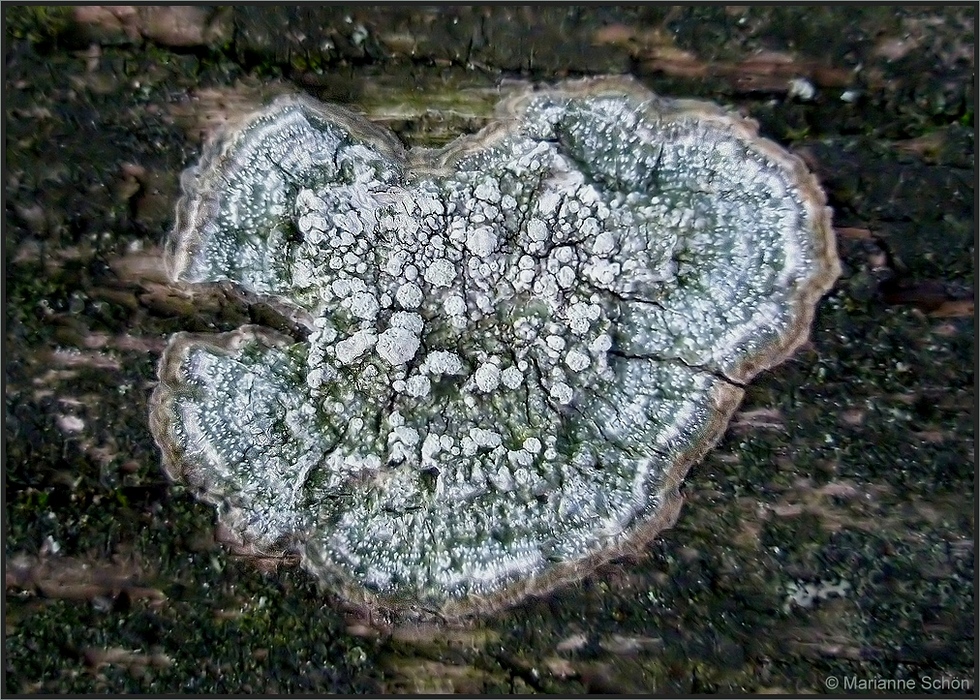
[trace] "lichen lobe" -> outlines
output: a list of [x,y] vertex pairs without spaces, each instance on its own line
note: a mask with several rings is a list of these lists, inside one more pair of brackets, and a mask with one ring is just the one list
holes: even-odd
[[454,615],[489,609],[574,577],[625,548],[640,545],[676,518],[681,477],[718,439],[753,375],[785,359],[807,336],[815,304],[840,272],[823,193],[799,160],[757,135],[755,125],[707,104],[666,100],[625,79],[595,79],[528,91],[504,101],[494,124],[439,151],[403,151],[388,133],[344,110],[301,97],[281,98],[216,139],[185,181],[168,255],[172,277],[188,283],[230,282],[249,293],[267,298],[310,330],[301,343],[252,326],[216,336],[177,334],[164,354],[150,421],[171,475],[198,485],[242,542],[268,553],[295,548],[308,568],[352,598],[365,598]]

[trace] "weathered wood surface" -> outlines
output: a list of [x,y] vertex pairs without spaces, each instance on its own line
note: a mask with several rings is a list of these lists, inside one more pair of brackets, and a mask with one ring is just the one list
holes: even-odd
[[[305,8],[5,8],[5,652],[6,692],[407,691],[696,692],[845,690],[826,679],[905,679],[904,689],[968,691],[975,665],[975,136],[975,8],[468,8]],[[289,562],[238,561],[215,541],[213,512],[164,477],[147,425],[147,401],[164,341],[174,330],[224,330],[272,316],[229,295],[196,296],[167,284],[159,262],[183,167],[196,159],[201,137],[219,121],[282,90],[301,90],[363,110],[411,143],[437,144],[480,126],[509,82],[626,71],[660,93],[712,99],[758,119],[764,133],[802,155],[822,180],[833,205],[845,275],[820,308],[811,341],[791,362],[757,379],[721,445],[689,475],[681,521],[637,559],[609,564],[581,583],[464,627],[392,627],[335,603]]]

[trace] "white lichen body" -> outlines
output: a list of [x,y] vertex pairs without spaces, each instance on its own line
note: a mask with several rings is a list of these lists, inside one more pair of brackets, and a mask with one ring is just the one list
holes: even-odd
[[224,337],[178,336],[163,359],[153,428],[174,473],[203,484],[212,501],[229,503],[233,530],[262,550],[297,547],[312,570],[384,597],[461,610],[520,586],[571,576],[577,566],[664,526],[675,514],[679,477],[718,437],[750,376],[790,353],[806,334],[814,302],[836,276],[833,246],[819,190],[797,160],[755,137],[751,127],[712,108],[661,101],[631,82],[612,80],[528,93],[506,105],[508,118],[439,152],[404,155],[389,137],[351,114],[301,98],[283,98],[225,137],[186,182],[170,257],[176,278],[192,282],[232,281],[249,293],[273,299],[310,327],[304,343],[248,328]]

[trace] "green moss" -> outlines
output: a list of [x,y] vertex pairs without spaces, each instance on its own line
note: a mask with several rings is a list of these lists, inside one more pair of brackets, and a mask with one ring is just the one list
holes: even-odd
[[[301,692],[371,692],[370,669],[360,657],[355,667],[341,660],[352,655],[338,646],[336,621],[328,615],[307,613],[301,617],[275,590],[241,581],[227,603],[238,608],[226,609],[217,599],[203,606],[174,602],[158,610],[135,601],[124,610],[104,611],[66,601],[53,601],[40,605],[28,603],[12,606],[22,617],[12,633],[7,635],[7,659],[25,672],[19,678],[41,678],[40,691],[97,692],[114,688],[126,692],[160,692],[164,690],[199,693],[230,692],[288,693]],[[121,648],[139,657],[156,656],[159,662],[144,669],[122,662],[96,668],[91,664],[101,650]],[[24,692],[28,687],[8,673],[7,692]]]
[[48,43],[54,40],[71,25],[73,8],[66,6],[9,5],[4,8],[3,13],[5,32],[8,39],[26,40],[34,44]]

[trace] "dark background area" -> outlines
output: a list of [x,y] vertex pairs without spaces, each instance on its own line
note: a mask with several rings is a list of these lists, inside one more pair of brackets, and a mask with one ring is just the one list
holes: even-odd
[[[971,690],[976,666],[975,323],[975,5],[914,7],[355,7],[26,7],[4,5],[5,692],[661,692],[826,692],[837,680],[903,679],[915,691]],[[811,339],[789,362],[757,378],[719,447],[688,475],[681,520],[635,559],[612,561],[581,582],[465,625],[391,625],[336,601],[296,566],[237,558],[216,541],[213,510],[165,478],[147,424],[147,403],[165,340],[176,330],[224,330],[268,319],[268,311],[220,294],[201,299],[167,283],[159,263],[184,167],[196,161],[202,137],[229,116],[284,90],[299,90],[364,111],[411,145],[437,145],[485,124],[503,84],[629,72],[659,94],[710,99],[757,120],[763,133],[801,156],[821,179],[833,210],[844,275],[819,308]]]

